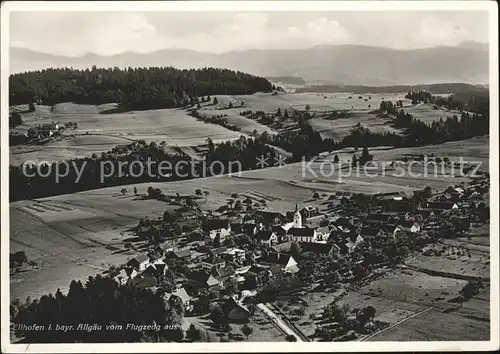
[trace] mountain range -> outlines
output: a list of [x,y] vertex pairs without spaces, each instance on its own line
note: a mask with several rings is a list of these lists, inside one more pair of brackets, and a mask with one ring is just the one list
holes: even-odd
[[10,47],[10,72],[14,73],[49,68],[72,67],[76,69],[90,68],[94,65],[98,67],[129,67],[172,66],[178,68],[192,68],[211,67],[226,68],[242,71],[261,76],[272,77],[286,76],[303,78],[307,83],[321,84],[356,85],[392,85],[452,82],[461,82],[475,84],[484,84],[488,82],[488,44],[468,41],[454,47],[442,46],[421,49],[399,50],[386,48],[355,45],[318,46],[307,49],[256,49],[241,51],[234,51],[217,54],[181,49],[167,49],[144,54],[133,52],[127,52],[110,56],[103,56],[90,53],[80,57],[68,57],[42,53],[28,49]]

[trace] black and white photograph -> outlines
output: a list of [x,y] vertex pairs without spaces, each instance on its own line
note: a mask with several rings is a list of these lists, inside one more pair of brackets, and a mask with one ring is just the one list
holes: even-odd
[[337,351],[498,350],[499,231],[498,226],[498,3],[491,1],[90,1],[6,1],[1,5],[1,44],[2,352],[179,351]]

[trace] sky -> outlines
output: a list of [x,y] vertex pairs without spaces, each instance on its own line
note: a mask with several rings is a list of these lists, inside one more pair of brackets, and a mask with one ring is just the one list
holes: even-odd
[[453,46],[465,41],[488,42],[488,13],[478,11],[417,11],[395,12],[380,11],[362,12],[358,11],[304,12],[114,12],[35,12],[18,11],[10,13],[10,45],[56,55],[79,56],[89,53],[112,55],[130,51],[144,53],[171,48],[195,50],[204,52],[219,53],[236,50],[259,49],[300,49],[321,45],[354,44],[387,47],[397,49],[409,49],[445,45]]

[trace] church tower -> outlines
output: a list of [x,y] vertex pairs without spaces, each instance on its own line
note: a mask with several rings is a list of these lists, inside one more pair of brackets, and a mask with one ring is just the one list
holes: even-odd
[[302,228],[302,217],[300,213],[298,208],[298,204],[296,203],[294,218],[294,226],[292,227],[298,228]]

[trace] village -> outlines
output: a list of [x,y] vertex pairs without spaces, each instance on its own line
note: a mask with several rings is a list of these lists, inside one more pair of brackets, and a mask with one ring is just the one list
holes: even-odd
[[[257,329],[247,326],[252,319],[261,316],[257,323],[268,324],[283,334],[288,341],[308,341],[315,340],[340,341],[351,340],[387,327],[387,323],[374,320],[376,309],[371,306],[354,310],[348,316],[348,309],[335,305],[339,287],[355,287],[381,276],[381,270],[396,266],[411,254],[471,256],[468,249],[442,246],[442,240],[466,236],[471,227],[481,225],[489,220],[489,175],[481,174],[465,184],[451,186],[443,191],[434,191],[428,187],[410,195],[400,192],[366,195],[341,192],[320,194],[314,190],[312,197],[314,206],[297,201],[295,209],[285,213],[269,210],[265,201],[233,193],[227,203],[214,211],[201,209],[197,203],[209,193],[197,188],[192,195],[166,196],[158,189],[149,188],[144,198],[154,198],[176,206],[175,210],[167,210],[162,217],[144,217],[130,233],[133,237],[124,245],[127,250],[140,252],[121,267],[111,267],[107,274],[121,285],[161,292],[166,300],[176,296],[184,307],[184,316],[191,323],[190,332],[209,330],[219,333],[225,341],[243,339],[231,333],[231,325],[238,325],[246,337]],[[285,306],[284,302],[299,304],[305,301],[299,297],[318,288],[332,295],[330,303],[324,306],[323,314],[313,313],[306,319],[303,306]],[[317,318],[322,319],[312,335],[306,335],[295,323],[311,324]],[[261,340],[255,332],[252,340]]]

